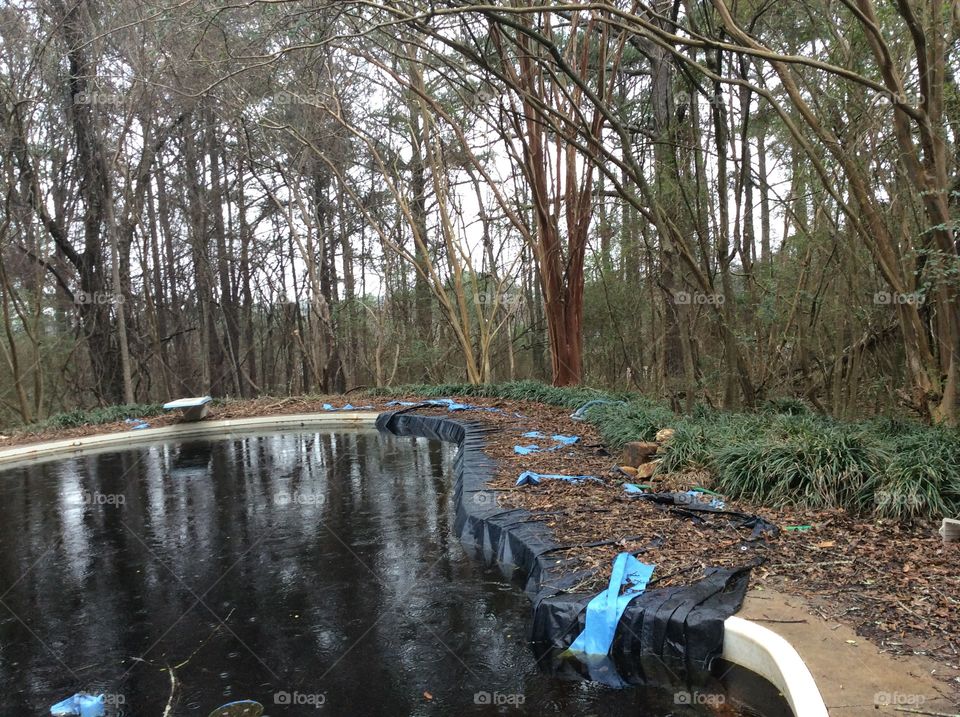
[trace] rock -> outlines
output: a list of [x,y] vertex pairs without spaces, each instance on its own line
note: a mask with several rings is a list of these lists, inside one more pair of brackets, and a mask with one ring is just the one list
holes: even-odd
[[647,479],[652,477],[660,462],[659,460],[655,460],[643,464],[637,467],[636,477],[642,479]]
[[633,466],[638,466],[648,461],[650,457],[656,453],[658,445],[652,442],[641,442],[637,441],[628,443],[623,447],[623,458],[622,463]]
[[620,466],[620,470],[632,476],[637,476],[637,468],[631,466],[623,465],[625,466]]
[[955,542],[960,541],[960,520],[950,519],[944,518],[939,532],[942,535],[944,542]]
[[673,437],[675,433],[675,430],[671,428],[663,428],[656,433],[655,439],[657,443],[666,443],[670,441]]

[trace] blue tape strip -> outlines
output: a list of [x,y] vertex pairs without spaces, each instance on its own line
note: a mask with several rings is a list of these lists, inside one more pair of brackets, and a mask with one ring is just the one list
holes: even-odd
[[[605,655],[609,653],[615,634],[618,622],[630,601],[643,594],[656,566],[642,563],[629,553],[619,553],[615,559],[608,588],[593,598],[587,606],[585,628],[572,644],[570,651],[592,655]],[[620,592],[626,584],[626,589]]]

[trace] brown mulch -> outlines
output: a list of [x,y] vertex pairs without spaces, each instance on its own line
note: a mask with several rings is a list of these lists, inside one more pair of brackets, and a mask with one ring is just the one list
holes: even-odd
[[[752,529],[738,527],[739,521],[723,515],[706,515],[702,524],[679,511],[627,496],[623,482],[646,483],[658,490],[685,490],[710,483],[704,472],[671,475],[644,480],[622,475],[592,425],[571,421],[566,410],[529,402],[463,399],[467,403],[501,408],[503,413],[474,412],[449,414],[444,407],[418,409],[417,413],[443,415],[495,425],[502,430],[489,435],[486,452],[498,462],[499,470],[493,482],[500,506],[524,508],[551,530],[558,543],[569,547],[555,552],[558,561],[569,561],[571,569],[593,571],[577,588],[594,592],[605,585],[614,556],[626,550],[657,566],[652,586],[692,583],[710,566],[737,566],[756,562],[751,579],[752,587],[802,596],[820,617],[850,626],[888,653],[926,655],[943,665],[937,675],[960,692],[960,543],[944,544],[933,523],[910,525],[850,516],[840,511],[817,511],[794,508],[775,509],[727,502],[727,509],[760,516],[783,529],[778,535],[751,539]],[[339,407],[348,402],[383,410],[390,399],[357,395],[325,398],[267,398],[221,403],[211,410],[210,418],[221,419],[321,411],[325,401]],[[0,437],[0,446],[129,430],[129,425],[121,422],[39,433],[24,432]],[[524,456],[516,455],[514,445],[553,446],[551,439],[521,438],[522,432],[535,431],[581,436],[575,446]],[[548,479],[535,486],[515,487],[518,475],[523,471],[596,476],[600,481],[574,484]],[[153,426],[170,425],[179,419],[166,415],[145,419]],[[789,526],[811,526],[808,530],[785,530]]]

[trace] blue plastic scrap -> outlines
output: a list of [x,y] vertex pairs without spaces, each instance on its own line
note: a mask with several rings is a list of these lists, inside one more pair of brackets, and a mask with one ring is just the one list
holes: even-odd
[[605,655],[609,653],[615,634],[617,625],[628,604],[644,592],[653,574],[655,566],[638,561],[633,555],[624,552],[616,555],[608,588],[594,597],[588,604],[584,629],[569,648],[571,652],[593,655]]
[[519,455],[528,455],[539,452],[542,450],[539,446],[533,444],[526,446],[515,445],[514,448],[515,453]]
[[469,404],[461,404],[449,398],[445,398],[443,399],[433,399],[423,402],[431,405],[446,406],[450,412],[456,411],[465,410],[476,408]]
[[[451,411],[456,411],[480,408],[469,404],[461,404],[449,398],[442,399],[429,399],[417,402],[393,400],[387,403],[386,406],[403,406],[407,407],[411,406],[424,405],[445,406]],[[483,410],[498,411],[501,409],[485,409]]]
[[372,405],[356,407],[349,403],[340,408],[334,407],[332,404],[326,403],[323,404],[323,409],[327,411],[337,411],[344,410],[342,411],[357,410],[365,410],[375,408]]
[[549,479],[552,480],[561,480],[575,484],[587,481],[600,481],[595,476],[583,475],[572,476],[568,475],[552,474],[540,474],[530,471],[524,471],[518,478],[516,486],[529,485],[538,485],[541,480]]
[[141,419],[126,418],[124,421],[125,423],[130,425],[130,430],[139,430],[146,429],[150,427],[148,423]]
[[624,483],[623,486],[625,490],[628,494],[635,494],[644,493],[647,491],[640,486],[636,484],[630,483]]
[[[467,404],[459,403],[449,398],[441,399],[428,399],[421,401],[406,401],[394,400],[384,404],[387,406],[398,406],[409,407],[423,405],[446,406],[450,412],[470,410],[475,410],[493,413],[506,413],[503,409],[496,407],[486,407]],[[525,418],[519,413],[513,414],[518,418]]]
[[[543,451],[554,451],[559,450],[566,446],[571,446],[579,441],[579,436],[568,436],[560,434],[556,434],[549,437],[556,443],[552,447],[544,448],[535,444],[524,446],[516,445],[514,448],[515,453],[522,455],[527,455]],[[521,437],[526,438],[544,439],[548,437],[538,431],[531,431],[523,433]]]
[[624,404],[627,402],[621,401],[615,401],[609,400],[598,399],[589,401],[578,408],[570,417],[572,420],[579,421],[584,420],[587,411],[594,406],[605,404]]
[[708,501],[704,499],[706,494],[702,491],[694,490],[688,490],[685,494],[690,496],[701,502],[705,503],[710,507],[719,510],[725,509],[725,502],[718,498],[714,498]]
[[96,696],[85,693],[78,693],[52,706],[49,711],[53,717],[101,717],[105,712],[105,696],[101,694]]

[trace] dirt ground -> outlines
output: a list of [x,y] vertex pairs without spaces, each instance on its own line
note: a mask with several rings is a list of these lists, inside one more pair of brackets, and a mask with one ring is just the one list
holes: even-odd
[[[709,474],[675,474],[648,480],[633,479],[618,470],[619,460],[604,447],[592,425],[571,421],[566,410],[529,402],[463,399],[465,403],[502,409],[499,413],[475,411],[449,413],[445,407],[429,407],[417,412],[496,424],[502,430],[489,436],[487,452],[498,461],[499,471],[494,483],[500,506],[524,508],[552,530],[559,544],[571,546],[557,552],[557,559],[572,559],[577,567],[595,571],[578,588],[588,592],[605,586],[614,555],[627,550],[642,560],[656,565],[652,587],[692,582],[701,576],[705,567],[753,564],[751,588],[802,597],[817,616],[847,626],[889,655],[923,655],[937,663],[944,696],[960,704],[960,543],[944,544],[933,523],[909,525],[850,516],[842,512],[768,508],[749,504],[726,504],[727,511],[759,516],[781,528],[777,533],[755,536],[753,528],[736,515],[696,513],[628,496],[622,483],[646,483],[656,491],[709,487]],[[355,395],[325,398],[267,398],[218,404],[209,418],[222,419],[321,411],[325,401],[339,407],[347,403],[383,411],[390,399]],[[130,425],[119,422],[39,433],[21,432],[0,437],[0,447],[39,441],[130,430]],[[575,483],[547,479],[536,485],[515,486],[519,474],[527,470],[545,474],[592,475],[600,480]],[[514,451],[516,445],[554,448],[551,434],[579,435],[576,444],[522,456]],[[171,425],[178,418],[167,415],[146,419],[151,426]],[[534,439],[521,437],[527,431],[541,431],[548,438]]]

